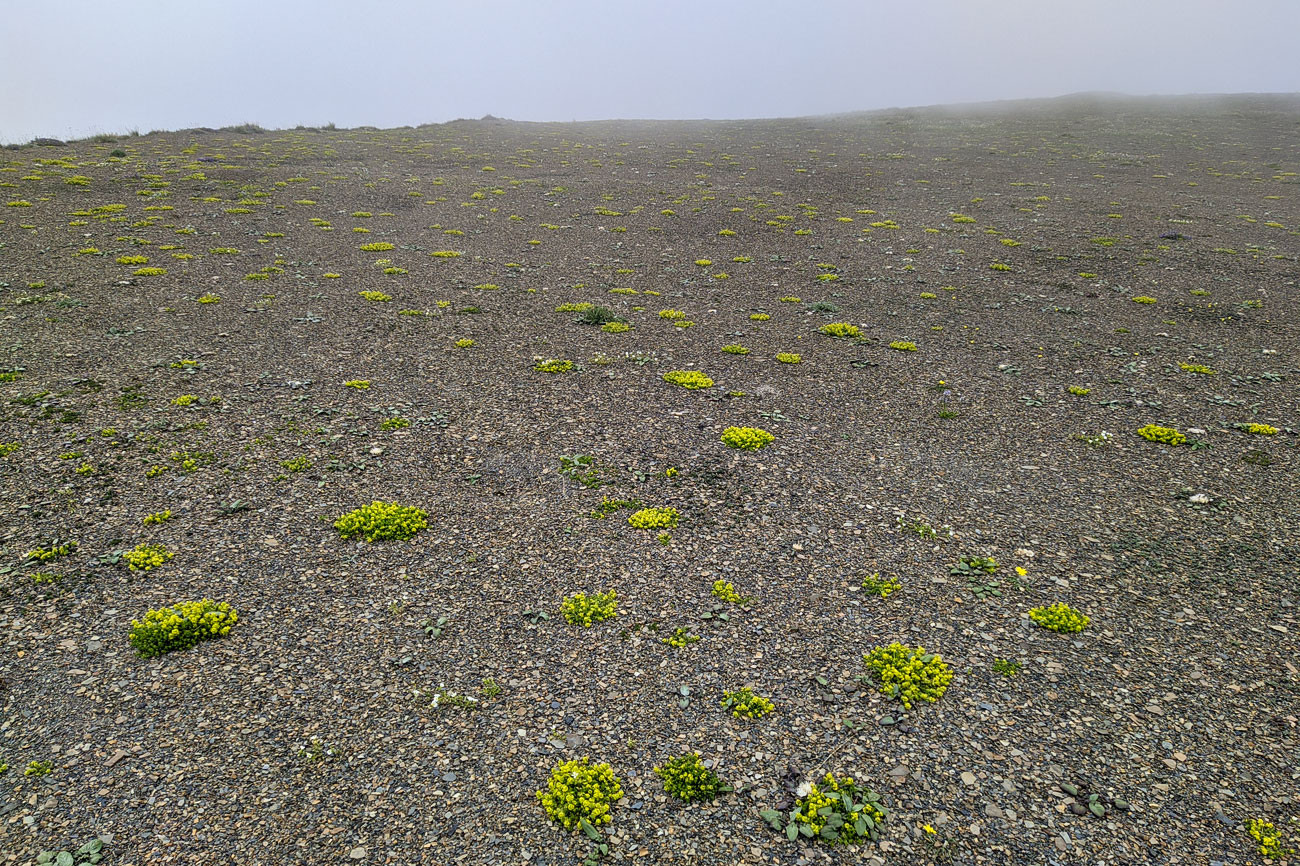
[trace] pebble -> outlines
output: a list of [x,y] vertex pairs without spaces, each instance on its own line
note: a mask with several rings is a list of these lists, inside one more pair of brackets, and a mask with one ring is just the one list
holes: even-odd
[[361,860],[367,858],[367,849],[363,847],[355,847],[349,851],[348,857],[354,860]]

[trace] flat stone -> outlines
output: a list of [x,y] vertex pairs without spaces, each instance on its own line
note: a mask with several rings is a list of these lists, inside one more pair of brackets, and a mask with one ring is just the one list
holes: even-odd
[[357,860],[364,860],[367,856],[367,849],[363,847],[355,847],[349,851],[348,855],[350,859]]
[[963,783],[970,786],[975,785],[977,780],[975,774],[970,771],[963,771],[960,777]]
[[996,818],[1004,817],[1004,813],[997,805],[990,803],[985,806],[984,812],[986,816]]

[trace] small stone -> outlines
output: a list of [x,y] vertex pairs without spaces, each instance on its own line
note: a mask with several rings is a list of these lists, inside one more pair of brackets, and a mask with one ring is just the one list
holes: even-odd
[[441,777],[443,782],[453,782],[457,780],[457,775],[453,772],[447,772]]
[[348,858],[355,860],[364,860],[367,856],[367,850],[363,847],[355,847],[349,851]]
[[977,780],[975,774],[969,771],[962,772],[960,777],[963,783],[970,786],[975,785]]
[[991,803],[986,805],[984,811],[986,816],[994,818],[999,818],[1003,817],[1003,811],[996,805]]

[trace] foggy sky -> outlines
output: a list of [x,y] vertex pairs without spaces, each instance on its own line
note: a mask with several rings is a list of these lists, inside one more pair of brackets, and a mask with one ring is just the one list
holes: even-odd
[[14,0],[0,14],[0,142],[25,142],[37,135],[70,138],[96,133],[258,123],[269,128],[307,124],[401,126],[492,114],[513,119],[562,121],[616,118],[742,118],[796,116],[891,107],[1060,95],[1084,90],[1163,94],[1300,91],[1295,41],[1300,29],[1300,3],[1295,0],[843,0],[550,0],[374,0],[114,0],[69,0],[56,4]]

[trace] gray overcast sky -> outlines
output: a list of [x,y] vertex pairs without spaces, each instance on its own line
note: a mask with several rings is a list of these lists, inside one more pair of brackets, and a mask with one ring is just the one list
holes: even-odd
[[459,0],[455,2],[303,0],[66,0],[62,4],[12,0],[5,2],[0,60],[0,142],[26,141],[35,136],[78,137],[93,133],[226,125],[250,120],[268,127],[323,124],[397,126],[492,114],[519,120],[779,117],[912,105],[1060,95],[1085,90],[1156,93],[1300,91],[1300,2],[1289,0],[751,0],[638,0]]

